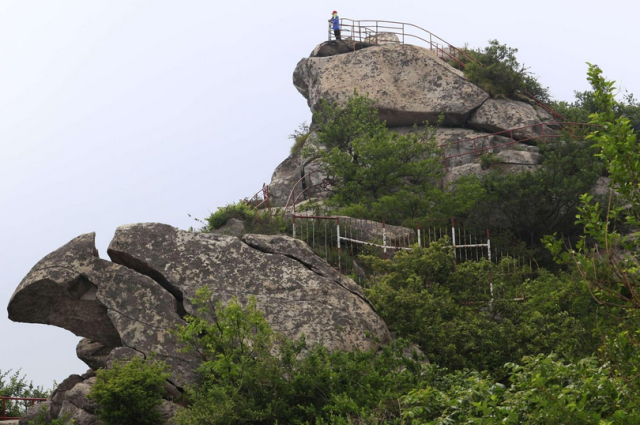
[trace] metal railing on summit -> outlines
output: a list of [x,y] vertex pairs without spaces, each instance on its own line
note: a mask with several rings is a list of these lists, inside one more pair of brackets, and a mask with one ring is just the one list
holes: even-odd
[[[400,44],[409,44],[422,45],[432,51],[441,59],[454,63],[458,69],[463,69],[466,62],[474,62],[484,67],[484,65],[470,55],[466,53],[464,49],[457,48],[438,36],[425,29],[413,24],[393,21],[369,20],[356,20],[348,18],[340,18],[341,38],[346,42],[352,43],[355,51],[357,43],[362,46],[383,44],[396,42]],[[548,105],[526,90],[520,90],[520,94],[526,97],[549,113],[558,121],[565,121],[564,117]],[[328,41],[335,39],[332,29],[332,24],[329,24]],[[389,39],[386,34],[397,37],[397,41]]]
[[[476,61],[461,49],[457,48],[431,32],[413,24],[403,22],[375,20],[356,20],[348,18],[340,18],[341,37],[345,42],[360,43],[367,45],[375,45],[383,43],[393,43],[394,41],[389,39],[387,35],[396,36],[398,44],[411,44],[422,45],[432,51],[442,59],[455,62],[460,67],[464,67],[463,58],[469,61]],[[328,41],[335,40],[331,24],[329,24]]]

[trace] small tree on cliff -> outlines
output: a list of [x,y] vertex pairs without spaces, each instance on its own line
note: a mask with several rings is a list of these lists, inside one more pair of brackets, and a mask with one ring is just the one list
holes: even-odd
[[420,129],[416,127],[404,135],[390,130],[379,118],[374,99],[354,93],[343,108],[323,101],[319,110],[314,113],[314,122],[317,126],[320,149],[316,151],[323,162],[326,174],[333,187],[332,202],[336,205],[348,208],[349,215],[399,222],[427,215],[432,215],[461,208],[454,193],[446,194],[438,185],[445,173],[441,153],[435,141],[435,128],[428,126]]

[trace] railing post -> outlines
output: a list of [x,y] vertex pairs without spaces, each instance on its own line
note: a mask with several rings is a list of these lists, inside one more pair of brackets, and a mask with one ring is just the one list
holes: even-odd
[[491,252],[490,235],[490,231],[488,227],[486,230],[487,243],[488,255],[488,260],[490,268],[489,272],[490,294],[491,298],[490,303],[490,308],[492,308],[494,297],[494,296],[493,273],[491,259]]
[[570,126],[570,133],[571,141],[575,140],[574,139],[574,123],[571,123]]
[[417,225],[417,229],[418,243],[419,247],[421,247],[421,233],[420,224],[418,221]]
[[295,212],[293,216],[293,222],[292,224],[293,234],[292,236],[295,240],[296,236],[296,219]]
[[339,272],[341,272],[341,247],[340,238],[341,240],[340,229],[339,218],[336,218],[337,238],[338,259]]
[[382,223],[383,229],[383,259],[387,260],[387,253],[386,234],[386,226],[385,221],[384,219]]
[[453,253],[454,269],[455,269],[457,262],[457,252],[456,243],[455,224],[453,216],[451,219],[452,243],[453,247]]
[[6,399],[4,398],[3,397],[2,401],[3,406],[2,417],[1,419],[6,419]]

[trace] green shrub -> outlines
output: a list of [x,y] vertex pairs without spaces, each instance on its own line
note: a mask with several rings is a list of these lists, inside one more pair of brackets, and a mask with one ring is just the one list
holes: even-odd
[[[451,246],[444,240],[433,243],[426,249],[416,248],[409,252],[398,252],[390,261],[371,256],[359,258],[371,266],[375,273],[371,278],[365,293],[390,328],[419,346],[430,361],[449,369],[460,370],[467,368],[487,372],[498,378],[506,376],[505,363],[518,361],[522,356],[559,351],[569,359],[580,358],[595,351],[597,343],[590,334],[596,326],[595,305],[588,292],[570,279],[562,280],[545,273],[534,280],[530,279],[529,271],[517,266],[507,257],[498,266],[485,260],[462,262],[454,267]],[[494,290],[494,302],[490,305],[489,280],[492,275]],[[510,300],[524,295],[525,301],[516,302]]]
[[303,338],[297,341],[290,341],[274,333],[256,307],[256,300],[251,298],[245,307],[235,300],[225,306],[210,301],[211,296],[207,289],[200,289],[196,298],[199,314],[212,320],[189,316],[187,325],[176,330],[179,340],[186,344],[186,350],[198,354],[204,362],[199,369],[200,379],[197,385],[188,388],[187,393],[191,404],[178,415],[177,422],[184,425],[254,423],[258,424],[289,423],[372,423],[389,423],[400,419],[398,398],[414,387],[420,376],[421,362],[402,356],[407,344],[395,343],[379,351],[330,352],[322,346],[308,347]]
[[256,212],[246,203],[242,201],[236,204],[230,204],[224,207],[220,207],[217,211],[205,219],[208,224],[209,230],[215,230],[225,225],[230,218],[235,218],[244,221],[253,218]]
[[129,361],[115,361],[112,368],[98,370],[96,382],[92,388],[88,397],[99,405],[97,413],[100,419],[107,425],[155,425],[161,423],[162,417],[156,409],[162,402],[163,386],[169,375],[167,371],[167,365],[163,362],[136,357]]
[[305,122],[304,122],[288,137],[294,140],[294,144],[291,148],[290,153],[292,155],[301,152],[310,134],[310,129],[309,125]]
[[35,420],[29,421],[29,425],[73,425],[77,422],[74,420],[69,419],[70,414],[66,414],[59,418],[51,420],[47,420],[47,408],[43,405]]
[[[0,395],[7,397],[24,398],[45,398],[49,395],[50,391],[45,390],[39,386],[34,386],[32,382],[26,380],[26,375],[22,375],[20,370],[13,373],[11,369],[4,372],[0,371]],[[19,417],[31,406],[31,402],[27,401],[5,401],[5,414],[9,417]]]
[[510,370],[509,385],[496,382],[479,373],[466,371],[452,374],[444,374],[436,369],[431,369],[431,375],[423,381],[423,387],[412,391],[402,399],[404,418],[412,424],[451,424],[455,423],[502,424],[566,424],[570,425],[635,424],[640,420],[640,410],[637,400],[638,394],[628,390],[624,381],[611,377],[611,371],[606,364],[602,365],[594,358],[586,358],[575,363],[568,363],[557,360],[552,354],[523,358],[522,365],[511,364],[507,365]]
[[528,72],[526,67],[518,62],[515,55],[518,50],[501,44],[496,40],[490,40],[489,45],[483,49],[465,49],[466,53],[476,61],[472,61],[463,57],[462,59],[465,66],[463,70],[469,81],[479,86],[493,97],[502,98],[512,98],[517,99],[520,91],[526,91],[542,102],[549,102],[548,88],[542,87],[538,81]]

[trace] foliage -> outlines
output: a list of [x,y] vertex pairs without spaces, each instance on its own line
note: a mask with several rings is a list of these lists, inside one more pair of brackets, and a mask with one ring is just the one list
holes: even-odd
[[343,108],[323,102],[319,110],[314,113],[314,121],[318,129],[317,147],[314,152],[322,159],[327,177],[334,188],[330,204],[348,209],[347,213],[397,224],[424,216],[449,215],[453,210],[466,207],[471,202],[457,195],[461,192],[468,194],[477,192],[477,180],[463,179],[446,192],[438,186],[438,182],[444,175],[441,153],[435,142],[434,129],[426,125],[423,130],[416,127],[406,134],[391,131],[379,120],[374,101],[365,96],[358,96],[356,91]]
[[[0,395],[5,397],[26,398],[45,398],[51,393],[40,386],[34,386],[31,381],[27,382],[26,375],[22,375],[20,370],[13,372],[13,374],[11,369],[4,372],[0,371]],[[5,415],[9,417],[20,417],[31,405],[31,401],[6,401],[5,410]]]
[[[585,123],[590,122],[590,115],[599,111],[599,107],[596,103],[594,90],[581,91],[574,91],[575,100],[572,102],[561,101],[551,102],[551,106],[564,117],[568,122]],[[611,106],[616,118],[624,116],[627,117],[637,133],[640,126],[640,101],[631,93],[626,92],[622,97],[622,101],[617,101]]]
[[[545,273],[532,280],[528,271],[518,267],[507,257],[498,266],[485,261],[468,261],[454,267],[450,245],[445,240],[436,242],[426,249],[416,248],[409,252],[399,252],[390,260],[382,260],[376,257],[362,257],[377,273],[371,280],[366,293],[383,319],[398,335],[418,344],[430,361],[453,370],[468,368],[487,371],[497,377],[505,375],[504,363],[518,361],[522,356],[542,353],[561,352],[568,358],[577,358],[591,353],[598,347],[590,333],[595,325],[594,304],[586,291],[581,291],[579,287]],[[495,300],[490,304],[489,281],[492,275]],[[517,302],[511,300],[525,296],[524,300]]]
[[116,360],[111,368],[98,370],[96,382],[92,387],[88,397],[99,405],[97,413],[100,419],[107,425],[154,425],[162,422],[162,417],[156,409],[162,402],[163,386],[169,375],[167,371],[167,365],[163,362],[136,357],[131,360],[122,362]]
[[73,425],[77,422],[73,419],[69,419],[70,414],[66,414],[56,419],[47,419],[47,410],[46,406],[42,406],[42,408],[36,417],[35,420],[29,421],[28,425]]
[[500,424],[636,424],[640,419],[640,411],[637,400],[638,393],[631,392],[622,380],[613,378],[607,365],[600,365],[593,356],[571,364],[557,360],[554,355],[524,357],[522,365],[509,364],[510,373],[508,386],[496,382],[477,372],[462,372],[445,376],[437,380],[425,380],[425,387],[411,391],[403,400],[403,416],[413,424],[440,424],[463,423]]
[[186,344],[186,350],[196,354],[204,361],[199,370],[201,382],[187,390],[190,405],[179,414],[177,421],[181,424],[292,423],[347,423],[358,418],[368,423],[384,423],[388,420],[398,420],[400,416],[398,398],[416,385],[421,364],[414,359],[401,357],[406,345],[395,343],[383,348],[379,354],[374,351],[330,352],[321,346],[307,347],[304,339],[290,341],[274,333],[256,307],[256,300],[251,298],[244,308],[236,299],[225,305],[210,302],[211,294],[205,289],[198,291],[196,301],[199,317],[189,317],[187,325],[176,330],[179,340]]
[[252,233],[271,234],[283,232],[286,226],[281,212],[273,212],[269,210],[259,210],[254,208],[248,201],[244,200],[237,203],[231,204],[224,207],[219,207],[216,212],[205,219],[205,224],[201,230],[205,232],[211,232],[220,228],[225,225],[230,218],[234,218],[242,221],[245,227],[246,233]]
[[248,219],[253,219],[256,213],[257,212],[246,203],[242,202],[231,204],[224,207],[219,207],[216,212],[212,213],[206,220],[209,230],[215,230],[225,225],[230,218],[235,218],[244,221]]
[[539,101],[548,102],[549,98],[548,88],[543,87],[528,71],[526,67],[518,62],[516,56],[518,49],[500,44],[498,40],[489,40],[489,46],[482,49],[465,49],[465,53],[474,60],[470,60],[463,56],[464,72],[469,81],[479,86],[493,97],[504,98],[517,98],[520,92],[525,91],[531,94]]
[[294,143],[290,150],[290,154],[293,155],[302,151],[303,148],[310,135],[310,129],[309,125],[304,121],[290,136],[289,134],[289,139],[294,140]]
[[610,178],[610,200],[604,208],[589,193],[582,196],[576,222],[584,228],[584,235],[575,245],[575,249],[562,250],[562,241],[546,238],[547,245],[560,261],[574,264],[598,301],[602,303],[622,307],[640,308],[640,285],[638,263],[638,250],[640,244],[635,233],[640,225],[640,156],[638,152],[638,141],[628,117],[617,115],[617,103],[614,97],[614,82],[606,80],[597,66],[589,65],[588,78],[594,90],[593,101],[598,112],[590,114],[591,122],[598,127],[588,138],[598,150],[597,156],[602,160]]
[[512,173],[497,169],[483,178],[484,197],[476,204],[472,215],[475,219],[484,222],[492,221],[494,225],[501,222],[519,239],[525,241],[529,247],[537,247],[542,236],[556,232],[561,232],[568,237],[579,232],[579,227],[574,225],[574,220],[580,201],[580,195],[590,190],[602,173],[602,164],[584,144],[580,142],[554,140],[550,143],[539,148],[544,158],[541,166],[532,171]]

